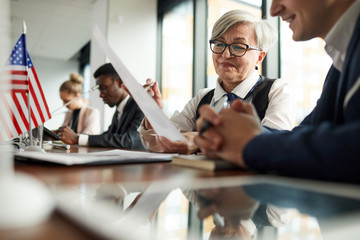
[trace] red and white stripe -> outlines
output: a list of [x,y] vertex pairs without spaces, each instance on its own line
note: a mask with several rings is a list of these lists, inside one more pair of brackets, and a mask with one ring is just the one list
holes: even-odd
[[8,65],[0,76],[1,81],[0,104],[2,104],[0,120],[0,134],[2,139],[10,139],[17,136],[22,133],[29,131],[29,120],[28,107],[27,103],[28,101],[27,96],[29,90],[30,92],[31,122],[31,126],[33,129],[51,118],[51,114],[47,105],[46,100],[36,73],[34,67],[31,67],[27,72],[25,66],[12,65]]

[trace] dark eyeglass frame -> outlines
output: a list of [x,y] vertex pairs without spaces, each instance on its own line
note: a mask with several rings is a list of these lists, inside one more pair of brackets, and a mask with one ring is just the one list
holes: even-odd
[[[230,44],[226,44],[226,43],[220,40],[210,40],[209,42],[211,51],[216,54],[222,54],[226,49],[228,46],[230,54],[236,57],[241,57],[245,55],[248,50],[253,50],[262,51],[262,49],[260,48],[255,47],[242,43],[237,43],[235,42]],[[231,50],[231,46],[236,44],[240,44],[245,46],[245,50],[243,54],[241,55],[233,54]],[[215,44],[217,42],[221,42],[225,46],[221,52],[215,52],[212,47],[212,44]]]

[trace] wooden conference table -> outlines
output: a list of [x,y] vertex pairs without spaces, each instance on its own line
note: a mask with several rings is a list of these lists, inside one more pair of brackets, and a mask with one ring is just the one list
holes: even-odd
[[[324,211],[318,211],[319,206],[315,206],[314,217],[319,216],[319,231],[311,239],[320,239],[326,235],[337,236],[331,232],[335,228],[320,225],[320,220],[326,218],[331,226],[337,219],[348,219],[350,213],[360,217],[360,190],[357,186],[288,179],[284,178],[262,176],[251,172],[236,170],[226,170],[213,172],[175,166],[169,162],[138,164],[129,164],[86,166],[65,166],[20,162],[16,162],[15,167],[16,172],[30,174],[44,183],[54,195],[63,199],[69,209],[93,208],[93,201],[98,198],[100,192],[110,194],[123,191],[127,197],[122,196],[121,200],[111,199],[112,203],[121,201],[122,206],[129,205],[137,198],[135,193],[142,193],[154,183],[166,183],[160,188],[165,188],[175,182],[184,179],[190,184],[180,187],[182,194],[170,187],[172,194],[166,194],[152,219],[156,224],[157,236],[148,239],[171,239],[175,236],[179,239],[189,239],[189,233],[196,228],[200,229],[192,239],[208,238],[214,223],[207,221],[201,225],[197,217],[189,197],[190,188],[209,188],[215,185],[219,188],[245,186],[257,186],[253,188],[246,189],[247,192],[255,193],[253,198],[261,201],[271,201],[274,192],[279,196],[286,192],[289,196],[283,195],[278,203],[283,203],[285,199],[289,199],[285,205],[299,210],[296,217],[305,222],[306,216],[312,216],[309,206],[303,206],[303,201],[309,200],[314,202],[323,200],[329,205],[324,207]],[[64,212],[62,208],[56,208],[45,223],[25,229],[11,230],[0,230],[0,239],[69,239],[126,239],[120,234],[116,235],[102,234],[106,227],[102,226],[101,231],[83,223],[88,223],[91,213],[84,211],[76,215],[85,217],[79,222]],[[112,149],[72,146],[67,152],[76,153],[81,153],[103,151]],[[290,238],[282,238],[278,231],[272,231],[268,235],[261,237],[261,233],[256,234],[256,239],[292,239]],[[95,217],[91,217],[92,222],[95,218],[95,225],[99,222],[105,222]],[[53,149],[52,152],[66,152],[60,149]],[[337,211],[345,205],[352,207]],[[341,220],[342,226],[351,226]],[[175,224],[177,219],[182,219],[179,224]],[[175,226],[169,226],[169,222],[174,222]],[[341,201],[337,198],[341,191]],[[347,239],[357,239],[350,236],[350,234]],[[320,193],[312,194],[320,189]],[[309,229],[308,234],[313,234]],[[174,209],[178,209],[175,215]],[[131,200],[126,200],[128,196]],[[304,209],[304,214],[300,213]],[[182,223],[184,220],[187,224]]]
[[[16,164],[16,170],[19,171],[28,173],[38,178],[47,184],[66,185],[76,185],[84,183],[99,183],[125,181],[152,181],[165,179],[180,172],[187,175],[192,178],[212,178],[228,176],[253,175],[254,173],[236,170],[212,172],[208,171],[195,171],[192,169],[175,166],[172,166],[170,162],[166,162],[139,164],[97,165],[95,166],[65,166],[38,164],[28,164],[21,162]],[[55,149],[51,150],[51,152],[86,153],[113,150],[109,148],[81,147],[74,145],[69,150]]]

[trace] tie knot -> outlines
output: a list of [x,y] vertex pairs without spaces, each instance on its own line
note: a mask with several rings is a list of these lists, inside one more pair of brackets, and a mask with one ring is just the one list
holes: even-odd
[[[223,96],[227,96],[228,99],[227,100],[228,104],[231,104],[233,100],[237,99],[241,99],[240,97],[233,93],[226,93],[228,94],[224,94]],[[220,100],[216,101],[213,105],[213,106],[219,101]]]
[[240,97],[233,93],[228,93],[226,94],[228,98],[228,102],[230,103],[236,99],[240,99]]

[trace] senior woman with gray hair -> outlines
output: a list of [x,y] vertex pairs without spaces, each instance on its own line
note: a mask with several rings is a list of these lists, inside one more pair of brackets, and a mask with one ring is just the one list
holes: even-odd
[[[151,151],[158,152],[174,152],[184,154],[189,154],[198,151],[198,147],[194,144],[193,139],[197,134],[196,129],[196,120],[199,116],[198,111],[199,107],[203,104],[213,104],[219,100],[222,96],[227,95],[230,101],[236,98],[239,98],[246,102],[251,102],[255,108],[263,126],[278,129],[290,129],[294,126],[293,106],[291,102],[287,83],[280,79],[270,79],[259,75],[258,69],[266,55],[266,51],[277,41],[277,32],[273,26],[266,20],[261,20],[247,12],[239,10],[235,10],[226,13],[216,22],[213,28],[210,44],[213,62],[218,78],[215,89],[202,89],[189,101],[181,112],[176,111],[170,119],[186,137],[188,141],[178,141],[174,142],[160,136],[155,133],[146,117],[139,128],[142,142],[145,148]],[[149,91],[149,93],[162,109],[163,104],[162,97],[157,84],[150,79],[147,79],[147,84],[155,84]]]

